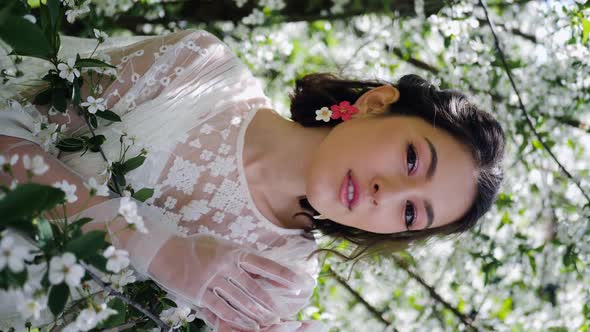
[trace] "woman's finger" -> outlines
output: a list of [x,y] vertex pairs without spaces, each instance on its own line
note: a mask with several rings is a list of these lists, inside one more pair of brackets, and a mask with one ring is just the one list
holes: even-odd
[[262,287],[255,279],[250,276],[247,272],[242,271],[234,276],[228,277],[228,281],[233,284],[254,299],[261,305],[269,311],[272,312],[277,313],[278,308],[275,301],[269,292]]
[[[244,291],[242,286],[238,286],[231,276],[225,279],[218,279],[207,287],[212,289],[214,294],[227,302],[231,306],[255,321],[261,325],[269,325],[279,321],[279,317],[277,313],[264,306]],[[241,280],[247,277],[247,273],[243,272]]]
[[291,289],[308,288],[313,288],[315,285],[315,279],[306,274],[296,273],[292,270],[270,259],[251,253],[246,253],[239,261],[239,266],[244,270],[250,273],[258,275],[279,283]]
[[249,330],[257,330],[259,326],[257,322],[240,312],[228,304],[225,300],[214,293],[212,289],[208,288],[203,297],[203,305],[207,308],[219,319],[223,321],[230,326],[240,329]]

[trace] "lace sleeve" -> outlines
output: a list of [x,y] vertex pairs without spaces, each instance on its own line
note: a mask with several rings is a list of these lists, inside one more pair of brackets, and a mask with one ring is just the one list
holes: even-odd
[[[102,50],[96,57],[116,66],[116,80],[111,79],[112,70],[92,69],[82,74],[86,83],[81,88],[82,101],[92,94],[96,98],[105,98],[107,109],[112,109],[121,116],[133,110],[138,106],[159,96],[167,90],[180,89],[190,84],[195,88],[199,82],[207,80],[206,73],[195,74],[191,69],[206,67],[211,58],[209,54],[218,49],[225,49],[221,56],[226,58],[233,55],[221,41],[207,31],[191,30],[185,30],[143,40],[127,46]],[[21,107],[1,107],[5,108],[0,111],[0,119],[3,124],[0,128],[0,135],[14,136],[42,144],[38,135],[39,130],[33,130],[44,122],[60,125],[67,125],[67,132],[71,133],[85,127],[85,122],[73,109],[70,104],[66,117],[59,114],[48,117],[48,106],[31,107],[24,112]],[[34,95],[34,91],[22,91],[20,97],[30,97]],[[95,75],[98,70],[102,75]]]

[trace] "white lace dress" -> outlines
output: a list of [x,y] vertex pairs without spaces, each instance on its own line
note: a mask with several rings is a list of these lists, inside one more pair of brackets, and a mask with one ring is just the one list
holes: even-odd
[[[282,264],[317,275],[318,261],[305,259],[316,247],[314,240],[303,237],[303,231],[280,228],[262,215],[255,205],[248,188],[242,158],[246,129],[260,108],[269,104],[258,81],[224,44],[211,34],[203,31],[187,30],[165,36],[147,39],[130,45],[105,52],[117,67],[119,78],[105,87],[102,96],[107,100],[107,108],[121,116],[122,122],[101,122],[95,134],[104,134],[108,139],[102,147],[110,162],[118,160],[120,149],[119,137],[123,132],[136,139],[126,156],[135,156],[143,149],[147,150],[147,158],[142,166],[127,174],[126,179],[137,190],[145,187],[154,189],[154,195],[146,202],[161,214],[160,222],[181,235],[210,234],[256,250]],[[34,129],[41,118],[34,107],[27,107],[25,113],[6,108],[0,111],[0,134],[19,137],[41,144],[43,140]],[[59,159],[85,178],[94,177],[102,181],[106,181],[105,164],[100,154],[87,152],[82,158],[79,153],[62,153]],[[68,127],[80,134],[88,130],[74,119]],[[145,251],[150,252],[150,243],[145,243]]]

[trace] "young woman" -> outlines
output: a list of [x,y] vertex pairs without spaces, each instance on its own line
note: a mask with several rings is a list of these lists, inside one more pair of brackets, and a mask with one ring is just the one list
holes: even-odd
[[[352,258],[371,252],[395,250],[432,235],[457,233],[469,229],[490,208],[503,176],[501,165],[504,148],[504,134],[498,122],[472,104],[459,91],[439,90],[417,75],[406,75],[396,83],[346,80],[327,74],[311,74],[297,81],[292,97],[291,120],[274,113],[258,82],[224,44],[207,32],[189,30],[151,39],[105,52],[118,70],[117,81],[101,80],[102,91],[91,95],[104,98],[106,107],[122,116],[123,123],[103,123],[96,132],[108,137],[103,149],[109,161],[119,161],[120,136],[123,131],[136,142],[126,155],[133,156],[143,149],[147,152],[145,163],[126,177],[136,190],[147,186],[156,192],[145,204],[137,203],[149,233],[124,229],[127,222],[116,214],[129,198],[90,197],[82,179],[96,178],[100,183],[108,180],[101,154],[60,154],[58,160],[45,153],[51,170],[36,182],[54,183],[62,178],[76,185],[78,200],[68,205],[68,213],[92,217],[96,220],[85,229],[106,229],[114,245],[129,251],[134,270],[158,283],[176,300],[192,306],[208,324],[222,331],[233,329],[273,331],[317,331],[320,327],[314,322],[285,321],[305,305],[315,285],[318,263],[309,257],[316,249],[313,232],[347,239],[357,245]],[[34,128],[44,110],[30,106],[23,111],[12,108],[0,112],[0,142],[3,154],[43,154],[42,141]],[[71,110],[67,116],[50,115],[50,122],[66,124],[69,132],[88,133],[81,118]],[[86,85],[82,96],[90,94],[90,86]]]

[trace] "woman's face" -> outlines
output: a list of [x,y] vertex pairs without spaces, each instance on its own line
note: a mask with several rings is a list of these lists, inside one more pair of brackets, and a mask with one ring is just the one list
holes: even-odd
[[[438,227],[451,223],[464,215],[472,203],[476,193],[476,169],[474,161],[465,147],[443,130],[434,127],[418,117],[381,115],[375,117],[352,119],[335,126],[318,147],[308,174],[306,193],[310,204],[325,217],[341,224],[376,233],[390,233]],[[342,203],[341,188],[344,182],[348,197],[348,182],[347,175],[350,170],[356,186],[354,195],[359,197],[350,210],[347,196]]]

